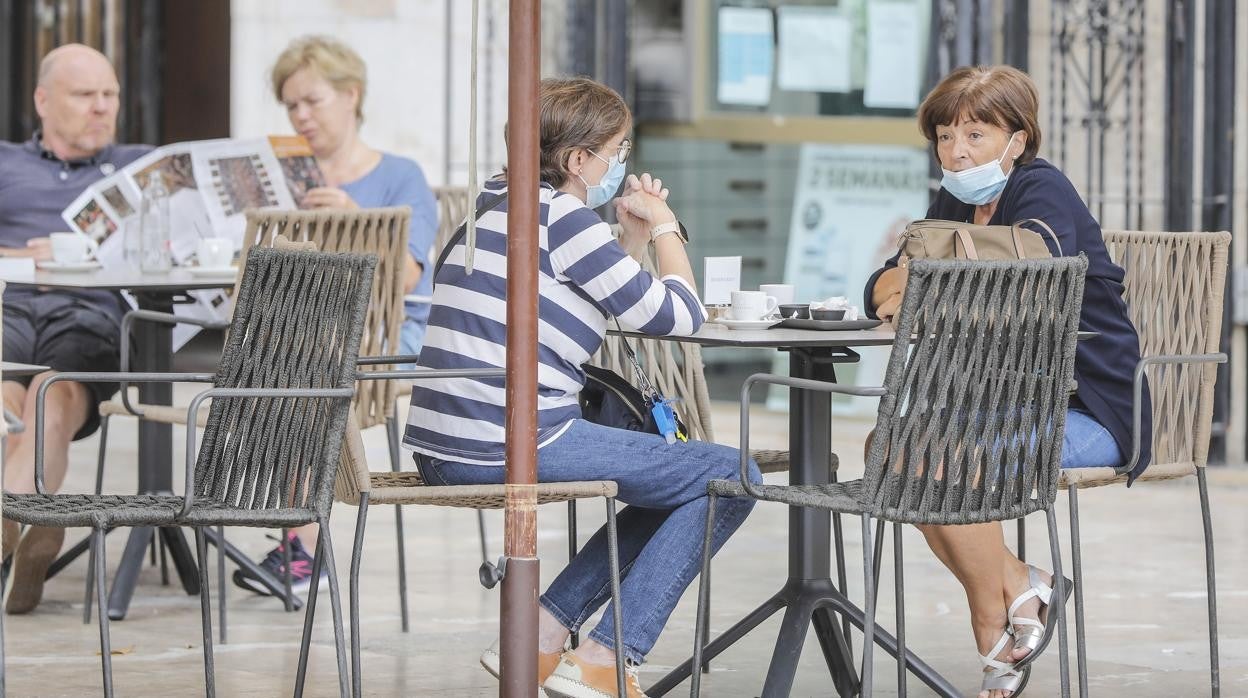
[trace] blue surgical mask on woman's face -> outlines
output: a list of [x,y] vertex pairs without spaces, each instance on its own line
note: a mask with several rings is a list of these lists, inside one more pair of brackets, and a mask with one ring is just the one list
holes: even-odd
[[1017,131],[1011,135],[1005,150],[998,159],[961,171],[953,171],[942,168],[943,175],[941,186],[962,202],[973,205],[984,205],[996,199],[1006,186],[1008,176],[1001,166],[1001,162],[1008,153]]
[[609,202],[618,190],[626,175],[626,164],[620,161],[618,152],[609,161],[591,150],[589,152],[602,161],[607,163],[608,168],[598,184],[590,185],[582,176],[578,175],[586,189],[586,197],[585,202],[586,206],[592,209],[597,208]]

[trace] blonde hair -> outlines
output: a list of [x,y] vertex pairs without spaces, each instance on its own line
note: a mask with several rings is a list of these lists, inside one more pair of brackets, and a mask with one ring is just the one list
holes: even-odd
[[357,120],[363,122],[362,108],[366,89],[366,65],[356,52],[345,44],[329,37],[312,35],[295,39],[279,56],[271,71],[271,82],[275,98],[281,103],[283,84],[296,72],[305,68],[313,70],[330,83],[333,88],[342,93],[356,87],[359,95],[355,111]]

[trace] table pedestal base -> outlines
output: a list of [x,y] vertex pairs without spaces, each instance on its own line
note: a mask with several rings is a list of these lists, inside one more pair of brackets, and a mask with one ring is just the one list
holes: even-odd
[[[785,613],[762,693],[764,698],[789,696],[806,636],[812,623],[823,652],[838,695],[846,697],[855,695],[860,687],[855,662],[847,640],[835,616],[839,614],[861,630],[864,620],[864,613],[838,590],[830,579],[790,579],[780,591],[707,645],[703,657],[708,662],[783,608]],[[911,651],[907,650],[907,669],[937,694],[954,698],[960,695],[959,691]],[[693,662],[690,658],[646,690],[649,696],[662,696],[690,676]],[[897,639],[877,624],[875,630],[875,643],[893,657],[897,656]]]

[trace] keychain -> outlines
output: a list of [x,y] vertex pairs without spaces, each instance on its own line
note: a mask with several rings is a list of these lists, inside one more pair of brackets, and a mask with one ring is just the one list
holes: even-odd
[[662,397],[657,397],[653,402],[651,411],[659,431],[669,445],[676,443],[677,439],[683,442],[688,442],[688,437],[680,429],[675,412],[669,399]]

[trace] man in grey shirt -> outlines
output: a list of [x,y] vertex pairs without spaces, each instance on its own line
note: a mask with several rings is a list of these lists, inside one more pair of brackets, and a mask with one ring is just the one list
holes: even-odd
[[[151,147],[114,145],[120,88],[112,66],[104,55],[84,45],[72,44],[53,49],[41,62],[34,100],[42,125],[25,144],[0,142],[0,256],[51,259],[49,233],[67,228],[59,214],[89,185],[144,155]],[[3,359],[50,366],[57,371],[115,371],[119,369],[119,331],[125,303],[116,293],[100,291],[70,291],[12,287],[4,292]],[[115,393],[117,385],[62,382],[50,387],[45,422],[45,482],[50,491],[57,491],[64,480],[70,441],[88,436],[99,426],[98,404]],[[30,612],[39,604],[47,568],[62,547],[64,530],[30,526],[19,542],[17,523],[5,520],[3,526],[3,556],[14,555],[8,609],[11,614]],[[15,493],[34,493],[34,430],[9,436],[3,490]],[[36,392],[47,373],[28,379],[5,379],[2,384],[4,406],[29,425],[34,424]]]

